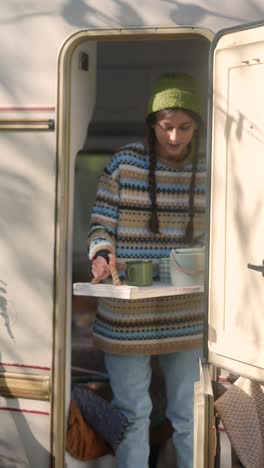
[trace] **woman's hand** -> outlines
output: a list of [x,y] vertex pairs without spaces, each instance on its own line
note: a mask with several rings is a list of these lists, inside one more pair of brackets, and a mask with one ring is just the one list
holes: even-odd
[[92,264],[92,273],[94,277],[93,282],[99,283],[100,281],[105,279],[111,274],[110,271],[110,265],[116,266],[116,256],[113,254],[108,253],[109,263],[107,263],[106,259],[100,255],[96,257]]

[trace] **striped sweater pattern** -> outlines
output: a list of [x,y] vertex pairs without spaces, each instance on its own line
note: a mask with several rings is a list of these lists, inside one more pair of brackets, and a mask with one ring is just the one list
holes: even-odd
[[[142,143],[126,145],[116,153],[106,167],[100,179],[95,203],[92,211],[90,227],[88,236],[89,256],[92,260],[98,250],[107,249],[117,256],[117,266],[121,279],[125,278],[126,261],[130,259],[149,259],[153,260],[154,280],[159,278],[159,259],[169,257],[171,249],[188,247],[183,238],[189,218],[189,192],[192,173],[192,158],[187,158],[184,162],[171,164],[158,158],[156,169],[156,187],[159,224],[159,234],[153,234],[148,227],[151,210],[148,182],[150,158]],[[157,354],[191,349],[201,345],[203,326],[203,293],[190,295],[172,296],[139,300],[129,300],[109,298],[98,299],[98,309],[93,331],[95,343],[103,351],[120,354]],[[206,166],[205,159],[199,155],[196,176],[194,199],[194,238],[199,246],[205,231],[206,176]]]

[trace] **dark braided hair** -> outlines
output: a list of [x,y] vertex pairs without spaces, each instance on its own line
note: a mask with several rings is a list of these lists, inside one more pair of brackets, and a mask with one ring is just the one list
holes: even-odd
[[[152,208],[149,224],[150,231],[157,234],[159,233],[159,223],[156,198],[156,169],[157,157],[155,148],[156,146],[156,135],[153,126],[157,121],[157,115],[162,115],[174,110],[179,110],[179,108],[173,109],[164,110],[154,113],[149,114],[146,120],[147,126],[147,139],[150,155],[150,164],[148,177],[149,185],[149,191]],[[189,146],[189,152],[193,150],[194,154],[193,159],[192,173],[190,185],[189,212],[189,220],[186,227],[185,233],[182,240],[189,244],[193,243],[194,225],[193,221],[194,215],[194,198],[196,174],[197,170],[199,148],[200,142],[200,130],[202,122],[200,117],[195,113],[189,110],[181,109],[191,116],[198,124],[198,130],[195,130],[193,139]]]
[[150,124],[148,127],[148,142],[150,154],[150,163],[148,177],[149,187],[149,191],[152,208],[151,216],[149,222],[149,227],[152,233],[159,233],[159,223],[157,211],[156,194],[156,167],[157,157],[155,149],[156,139],[154,128]]

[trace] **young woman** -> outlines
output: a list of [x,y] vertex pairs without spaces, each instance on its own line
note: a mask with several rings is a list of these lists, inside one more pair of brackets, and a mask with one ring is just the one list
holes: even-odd
[[[198,153],[202,114],[201,102],[196,82],[189,75],[182,73],[172,73],[161,76],[154,87],[149,102],[147,118],[148,142],[146,146],[139,143],[127,145],[115,154],[106,168],[101,178],[92,215],[89,236],[89,256],[92,262],[92,273],[98,281],[109,277],[109,263],[115,264],[123,278],[127,259],[149,258],[154,262],[154,279],[158,274],[158,263],[160,258],[168,257],[172,248],[200,245],[205,229],[205,188],[206,182],[205,159]],[[151,377],[150,355],[157,355],[164,374],[167,396],[167,415],[174,429],[173,439],[176,450],[177,468],[191,468],[193,464],[193,391],[194,381],[198,380],[198,358],[201,353],[203,325],[203,294],[193,294],[131,301],[114,299],[99,300],[97,317],[94,326],[94,338],[97,345],[105,354],[105,363],[109,374],[116,407],[125,414],[129,421],[129,426],[116,452],[118,468],[147,468],[149,455],[149,420],[152,406],[148,391]]]

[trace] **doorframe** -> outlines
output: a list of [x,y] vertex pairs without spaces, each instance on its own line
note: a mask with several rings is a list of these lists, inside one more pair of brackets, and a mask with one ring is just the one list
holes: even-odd
[[71,64],[74,52],[79,45],[88,41],[113,41],[166,40],[175,39],[177,35],[185,38],[197,36],[204,37],[211,43],[215,34],[210,30],[202,27],[188,27],[152,28],[124,28],[104,30],[81,30],[73,34],[65,40],[59,52],[58,61],[57,110],[56,175],[56,204],[55,227],[55,262],[54,295],[55,312],[54,319],[54,345],[52,407],[52,440],[53,468],[65,468],[65,437],[60,436],[66,433],[66,418],[70,387],[70,379],[67,364],[70,358],[71,345],[71,268],[72,252],[68,245],[72,245],[71,238],[73,220],[68,213],[72,211],[68,208],[72,202],[71,197],[67,190],[70,178],[70,99],[71,81],[70,76]]

